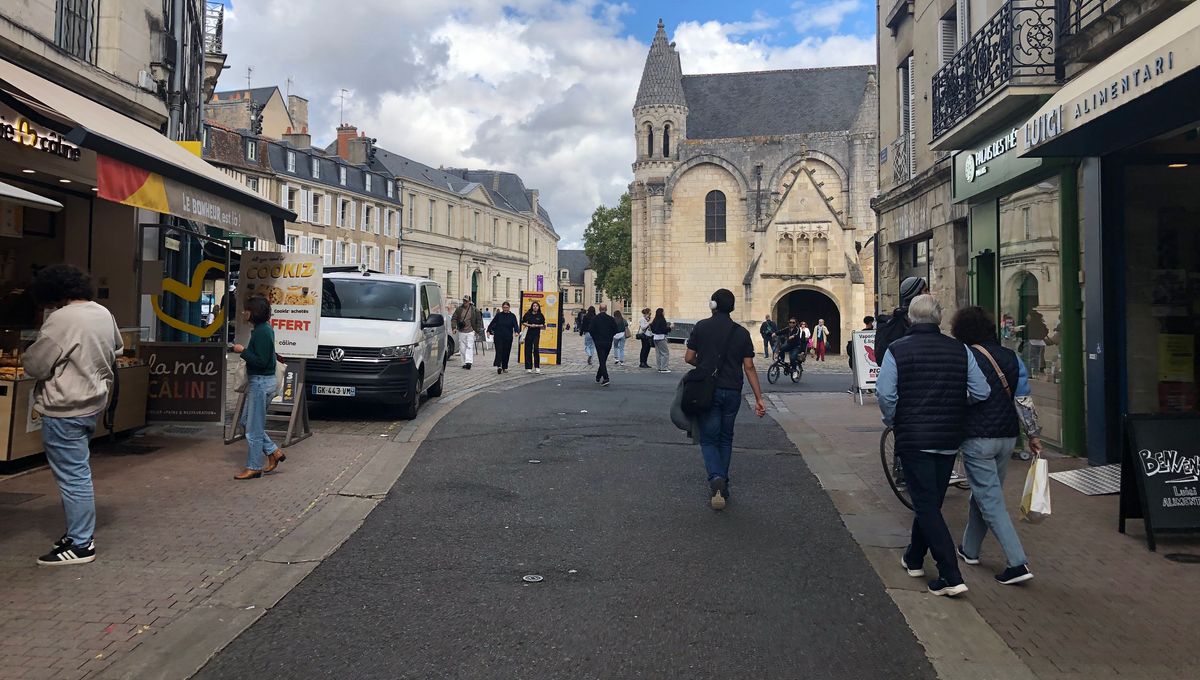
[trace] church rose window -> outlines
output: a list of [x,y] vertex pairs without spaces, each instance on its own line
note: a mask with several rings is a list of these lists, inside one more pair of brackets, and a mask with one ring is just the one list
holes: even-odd
[[708,193],[705,200],[705,225],[706,229],[705,240],[710,243],[726,241],[726,196],[720,191],[715,190]]

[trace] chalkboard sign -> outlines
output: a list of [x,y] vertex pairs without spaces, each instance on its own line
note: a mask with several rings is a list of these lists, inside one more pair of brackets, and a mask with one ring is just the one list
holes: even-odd
[[1124,534],[1126,518],[1142,518],[1145,523],[1147,545],[1152,552],[1156,549],[1155,534],[1166,532],[1200,532],[1200,415],[1130,415],[1125,418],[1126,444],[1122,460],[1120,530]]
[[210,343],[141,343],[140,350],[150,368],[147,416],[149,422],[179,421],[202,422],[222,422],[225,376],[225,345]]

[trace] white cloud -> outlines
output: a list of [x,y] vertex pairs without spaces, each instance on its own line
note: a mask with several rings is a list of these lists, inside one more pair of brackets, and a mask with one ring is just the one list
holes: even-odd
[[[338,121],[338,94],[343,87],[353,92],[346,104],[346,120],[379,141],[380,146],[433,166],[464,166],[514,171],[541,192],[542,204],[550,211],[564,246],[578,244],[591,213],[600,202],[613,206],[630,181],[634,147],[631,112],[648,46],[628,37],[623,23],[628,7],[596,0],[515,0],[502,4],[484,0],[428,0],[422,3],[369,0],[338,3],[336,11],[318,0],[242,0],[227,17],[225,43],[232,67],[222,78],[219,89],[244,87],[245,66],[254,65],[254,86],[294,82],[292,92],[310,98],[310,129],[317,144],[331,141]],[[723,72],[872,62],[875,50],[871,39],[832,34],[781,47],[754,37],[778,28],[781,21],[757,13],[749,21],[732,24],[684,22],[674,31],[686,73]]]
[[799,33],[822,29],[837,29],[848,15],[859,9],[860,4],[859,0],[838,0],[819,2],[811,0],[804,0],[791,5],[795,13],[792,17],[793,24]]

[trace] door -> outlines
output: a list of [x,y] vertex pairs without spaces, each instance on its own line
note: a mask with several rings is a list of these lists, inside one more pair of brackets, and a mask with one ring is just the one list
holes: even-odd
[[479,305],[479,300],[478,291],[481,273],[477,270],[472,274],[471,281],[471,302],[477,306]]
[[441,364],[435,359],[438,346],[438,336],[434,334],[443,329],[424,327],[432,311],[430,296],[430,284],[420,284],[420,319],[422,340],[420,350],[422,357],[422,362],[426,375],[426,382],[432,382],[441,368]]

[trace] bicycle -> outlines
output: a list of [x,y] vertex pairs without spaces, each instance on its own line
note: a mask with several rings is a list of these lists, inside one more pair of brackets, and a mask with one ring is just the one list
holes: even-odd
[[[880,456],[885,476],[892,491],[904,506],[911,510],[914,509],[908,490],[901,461],[895,454],[894,434],[892,427],[887,427],[881,435],[880,446]],[[948,485],[964,490],[969,490],[970,486],[966,476],[960,471],[961,461],[956,460]]]
[[770,384],[775,384],[785,370],[794,384],[799,381],[803,374],[803,357],[793,366],[785,360],[783,352],[777,352],[775,356],[775,360],[768,369],[767,373],[767,377]]

